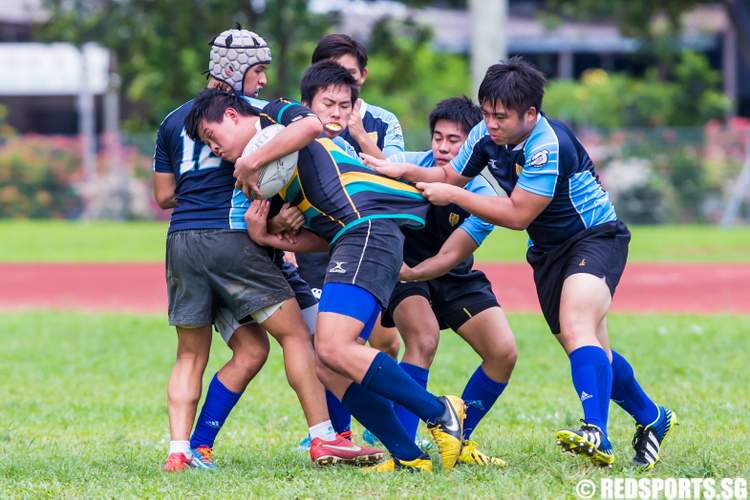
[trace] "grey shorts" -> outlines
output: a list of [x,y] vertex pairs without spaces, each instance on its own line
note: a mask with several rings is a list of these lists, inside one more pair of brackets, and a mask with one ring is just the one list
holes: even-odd
[[404,236],[396,222],[386,219],[376,219],[362,223],[346,231],[336,242],[332,250],[325,277],[325,283],[332,282],[353,284],[365,289],[374,295],[382,307],[387,307],[392,293],[397,283],[403,259]]
[[254,244],[245,232],[218,230],[188,230],[170,233],[167,240],[166,265],[166,277],[169,301],[169,325],[185,327],[211,325],[219,308],[223,307],[229,310],[232,316],[242,322],[257,312],[293,297],[293,292],[280,270],[273,262],[267,250]]

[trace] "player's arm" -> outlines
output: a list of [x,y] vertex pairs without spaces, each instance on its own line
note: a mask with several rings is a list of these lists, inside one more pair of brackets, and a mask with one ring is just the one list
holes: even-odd
[[430,202],[437,205],[455,203],[471,213],[492,224],[518,230],[525,230],[551,202],[559,179],[558,146],[556,142],[544,144],[536,148],[531,144],[527,144],[525,151],[526,161],[515,187],[508,198],[488,197],[475,194],[448,184],[436,183],[421,183],[416,186]]
[[154,197],[159,207],[163,209],[168,209],[176,207],[176,181],[174,173],[154,172],[153,183],[153,189]]
[[305,230],[300,231],[293,239],[283,237],[282,235],[273,235],[268,232],[268,215],[270,208],[270,202],[267,200],[253,200],[244,216],[247,227],[248,233],[252,240],[259,245],[275,248],[282,250],[296,252],[309,252],[326,251],[329,245],[321,238],[309,231]]
[[172,166],[173,164],[167,143],[168,129],[166,124],[162,122],[157,133],[153,163],[153,169],[154,173],[153,182],[153,191],[154,197],[159,207],[163,209],[175,208],[176,204],[176,178]]
[[274,121],[285,126],[284,130],[274,137],[253,153],[237,160],[235,166],[234,175],[237,179],[237,187],[243,190],[249,198],[252,192],[259,198],[260,194],[257,184],[260,169],[272,161],[276,160],[305,147],[322,133],[323,126],[318,117],[307,108],[299,104],[283,100],[277,100],[264,107],[264,113]]
[[297,207],[288,205],[290,203],[284,203],[277,214],[268,220],[268,232],[273,235],[288,233],[294,234],[298,233],[304,224],[305,221],[302,213]]
[[366,131],[363,124],[361,114],[361,108],[362,100],[358,98],[353,107],[347,124],[347,128],[350,135],[360,147],[361,152],[383,160],[386,156],[379,148]]
[[467,258],[478,248],[477,242],[466,231],[459,229],[454,231],[444,243],[436,255],[425,260],[413,267],[403,264],[400,274],[400,279],[404,281],[424,281],[436,278],[445,274]]

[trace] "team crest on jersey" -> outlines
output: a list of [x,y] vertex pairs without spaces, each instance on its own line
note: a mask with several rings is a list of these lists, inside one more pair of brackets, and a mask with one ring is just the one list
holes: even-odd
[[520,176],[521,172],[522,172],[523,166],[517,163],[515,165],[515,170],[516,176]]
[[378,132],[376,131],[372,131],[374,132],[368,132],[368,135],[373,142],[377,144],[378,142]]
[[535,154],[531,159],[529,163],[532,167],[533,166],[537,167],[545,165],[548,161],[549,151],[544,150]]
[[460,215],[452,211],[449,215],[448,220],[451,226],[456,226],[460,220]]

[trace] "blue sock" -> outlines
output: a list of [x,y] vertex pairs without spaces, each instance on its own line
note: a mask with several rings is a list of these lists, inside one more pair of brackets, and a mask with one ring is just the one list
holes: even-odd
[[383,352],[379,352],[374,359],[363,379],[361,385],[402,406],[409,410],[425,422],[433,422],[441,416],[445,409],[443,403],[435,396],[429,393],[407,374],[404,370],[400,368],[396,361]]
[[210,383],[202,409],[198,418],[192,435],[190,439],[190,444],[191,448],[195,448],[199,446],[207,446],[213,448],[216,436],[224,424],[226,419],[240,398],[243,393],[235,393],[224,386],[218,378],[218,373],[216,373]]
[[[415,439],[419,421],[418,417],[407,409],[400,405],[396,404],[395,409],[396,415],[409,436],[413,440]],[[399,365],[403,370],[423,388],[426,389],[428,381],[429,370],[412,364],[408,363],[402,361]]]
[[646,426],[652,423],[658,418],[659,412],[657,405],[653,402],[643,390],[635,378],[632,367],[625,358],[613,350],[612,368],[613,376],[611,399],[614,401],[635,419],[636,423]]
[[334,431],[339,434],[350,430],[351,424],[351,414],[336,397],[334,394],[327,390],[325,392],[327,405],[330,418]]
[[492,407],[507,385],[507,383],[502,383],[496,382],[487,376],[480,365],[471,376],[464,389],[462,397],[467,406],[466,418],[464,422],[464,429],[463,436],[464,440],[468,440],[479,422]]
[[599,346],[583,346],[570,353],[569,358],[571,367],[572,379],[576,392],[582,404],[585,422],[598,426],[606,436],[607,427],[609,403],[612,387],[612,367],[605,351]]
[[352,415],[381,441],[393,457],[407,461],[411,461],[423,455],[422,451],[407,434],[397,418],[390,401],[372,391],[366,389],[360,384],[352,383],[345,393],[342,399],[343,405],[351,411]]

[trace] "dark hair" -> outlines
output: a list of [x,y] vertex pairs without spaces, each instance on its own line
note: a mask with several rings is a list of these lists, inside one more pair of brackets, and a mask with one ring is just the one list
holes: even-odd
[[467,96],[453,97],[440,101],[429,115],[429,124],[431,133],[433,133],[437,122],[440,120],[445,120],[459,124],[466,135],[468,135],[472,128],[482,120],[483,116],[480,108],[474,104]]
[[544,93],[545,77],[538,69],[520,57],[514,57],[506,61],[490,66],[487,71],[478,91],[478,98],[480,105],[486,102],[493,103],[500,102],[505,108],[514,110],[520,116],[533,105],[539,113],[541,107]]
[[199,93],[193,101],[192,107],[185,120],[185,127],[187,135],[194,140],[198,140],[199,126],[200,122],[205,119],[208,122],[220,122],[227,108],[233,108],[241,115],[257,115],[256,110],[241,96],[234,92],[229,92],[217,89],[205,89]]
[[328,60],[324,60],[314,64],[305,71],[300,83],[300,90],[301,100],[309,106],[317,93],[321,90],[331,86],[348,86],[351,90],[351,100],[353,105],[358,97],[358,90],[356,81],[352,75],[342,66],[334,62]]
[[312,54],[311,61],[314,64],[320,61],[326,60],[337,59],[347,54],[355,57],[361,72],[366,68],[368,60],[367,49],[361,44],[348,35],[344,34],[331,34],[326,36],[319,41]]

